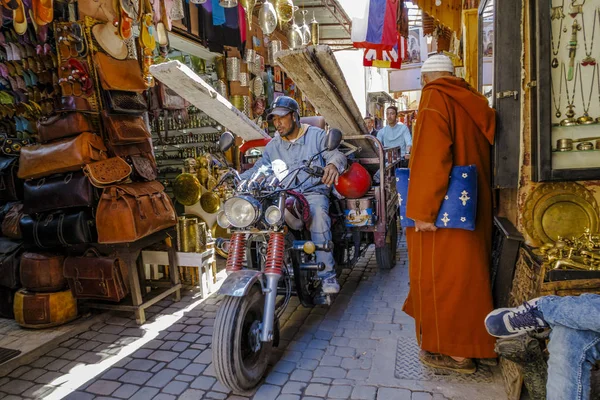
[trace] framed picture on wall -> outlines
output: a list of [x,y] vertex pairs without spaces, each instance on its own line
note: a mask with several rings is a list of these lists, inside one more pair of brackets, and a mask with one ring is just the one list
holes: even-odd
[[283,84],[283,74],[280,67],[279,66],[275,66],[274,69],[274,82],[276,83]]

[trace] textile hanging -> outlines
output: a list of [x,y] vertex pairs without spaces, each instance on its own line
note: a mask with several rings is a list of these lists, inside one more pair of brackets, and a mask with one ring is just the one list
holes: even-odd
[[391,50],[369,49],[364,49],[363,66],[381,68],[400,69],[402,64],[402,60],[406,58],[408,54],[408,46],[407,39],[403,37],[399,37],[399,43]]
[[441,4],[439,7],[435,5],[436,0],[414,0],[414,3],[424,12],[428,14],[437,20],[443,25],[447,27],[451,30],[456,33],[457,37],[461,37],[461,26],[462,0],[442,0]]
[[365,10],[365,18],[354,18],[352,28],[351,39],[355,48],[365,48],[387,50],[391,50],[397,45],[398,39],[397,25],[398,9],[398,0],[370,0]]

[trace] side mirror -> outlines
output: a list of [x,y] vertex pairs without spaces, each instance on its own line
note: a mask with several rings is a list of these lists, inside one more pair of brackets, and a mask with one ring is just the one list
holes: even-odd
[[342,141],[342,136],[343,136],[342,132],[338,129],[330,129],[327,135],[326,146],[327,150],[329,151],[336,150],[340,145]]
[[231,132],[227,131],[220,136],[219,143],[219,148],[221,152],[225,152],[231,148],[234,144],[235,142],[235,138],[234,136]]

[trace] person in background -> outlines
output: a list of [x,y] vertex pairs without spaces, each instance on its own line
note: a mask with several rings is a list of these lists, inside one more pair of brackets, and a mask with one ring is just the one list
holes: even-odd
[[586,400],[590,398],[591,386],[591,372],[594,365],[600,358],[600,296],[595,294],[584,294],[580,296],[546,296],[530,300],[519,307],[497,309],[488,314],[485,320],[486,328],[491,335],[501,338],[508,338],[547,328],[551,328],[549,345],[548,376],[546,387],[546,400]]
[[375,123],[373,118],[369,116],[368,116],[364,118],[365,125],[366,123],[367,130],[370,135],[377,136],[378,131],[375,128]]
[[[494,345],[496,340],[486,332],[483,320],[493,307],[490,279],[490,260],[492,236],[492,205],[490,149],[495,136],[495,111],[489,107],[487,99],[472,88],[464,79],[453,76],[454,65],[448,56],[438,54],[430,57],[422,64],[421,77],[424,86],[418,110],[419,114],[414,134],[410,170],[406,216],[415,221],[415,228],[406,228],[409,264],[410,291],[403,310],[415,319],[416,333],[421,348],[420,359],[427,366],[469,374],[476,372],[475,358],[495,358]],[[477,214],[475,230],[451,229],[438,229],[435,224],[442,203],[446,197],[452,166],[476,165],[477,171],[477,194],[467,192],[463,201],[471,201],[477,196]]]
[[386,110],[386,120],[388,125],[378,131],[377,138],[382,144],[384,148],[391,148],[400,147],[401,155],[405,161],[409,160],[413,142],[410,131],[407,126],[399,122],[398,121],[398,110],[396,106],[389,106]]

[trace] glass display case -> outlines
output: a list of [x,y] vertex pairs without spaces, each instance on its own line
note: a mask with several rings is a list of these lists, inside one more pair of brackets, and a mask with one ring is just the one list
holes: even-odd
[[537,105],[538,130],[537,143],[538,160],[537,165],[537,181],[555,180],[589,180],[600,179],[600,65],[600,48],[594,43],[600,34],[600,8],[600,0],[562,0],[550,2],[546,0],[538,0],[536,6],[537,24],[537,84],[538,88]]

